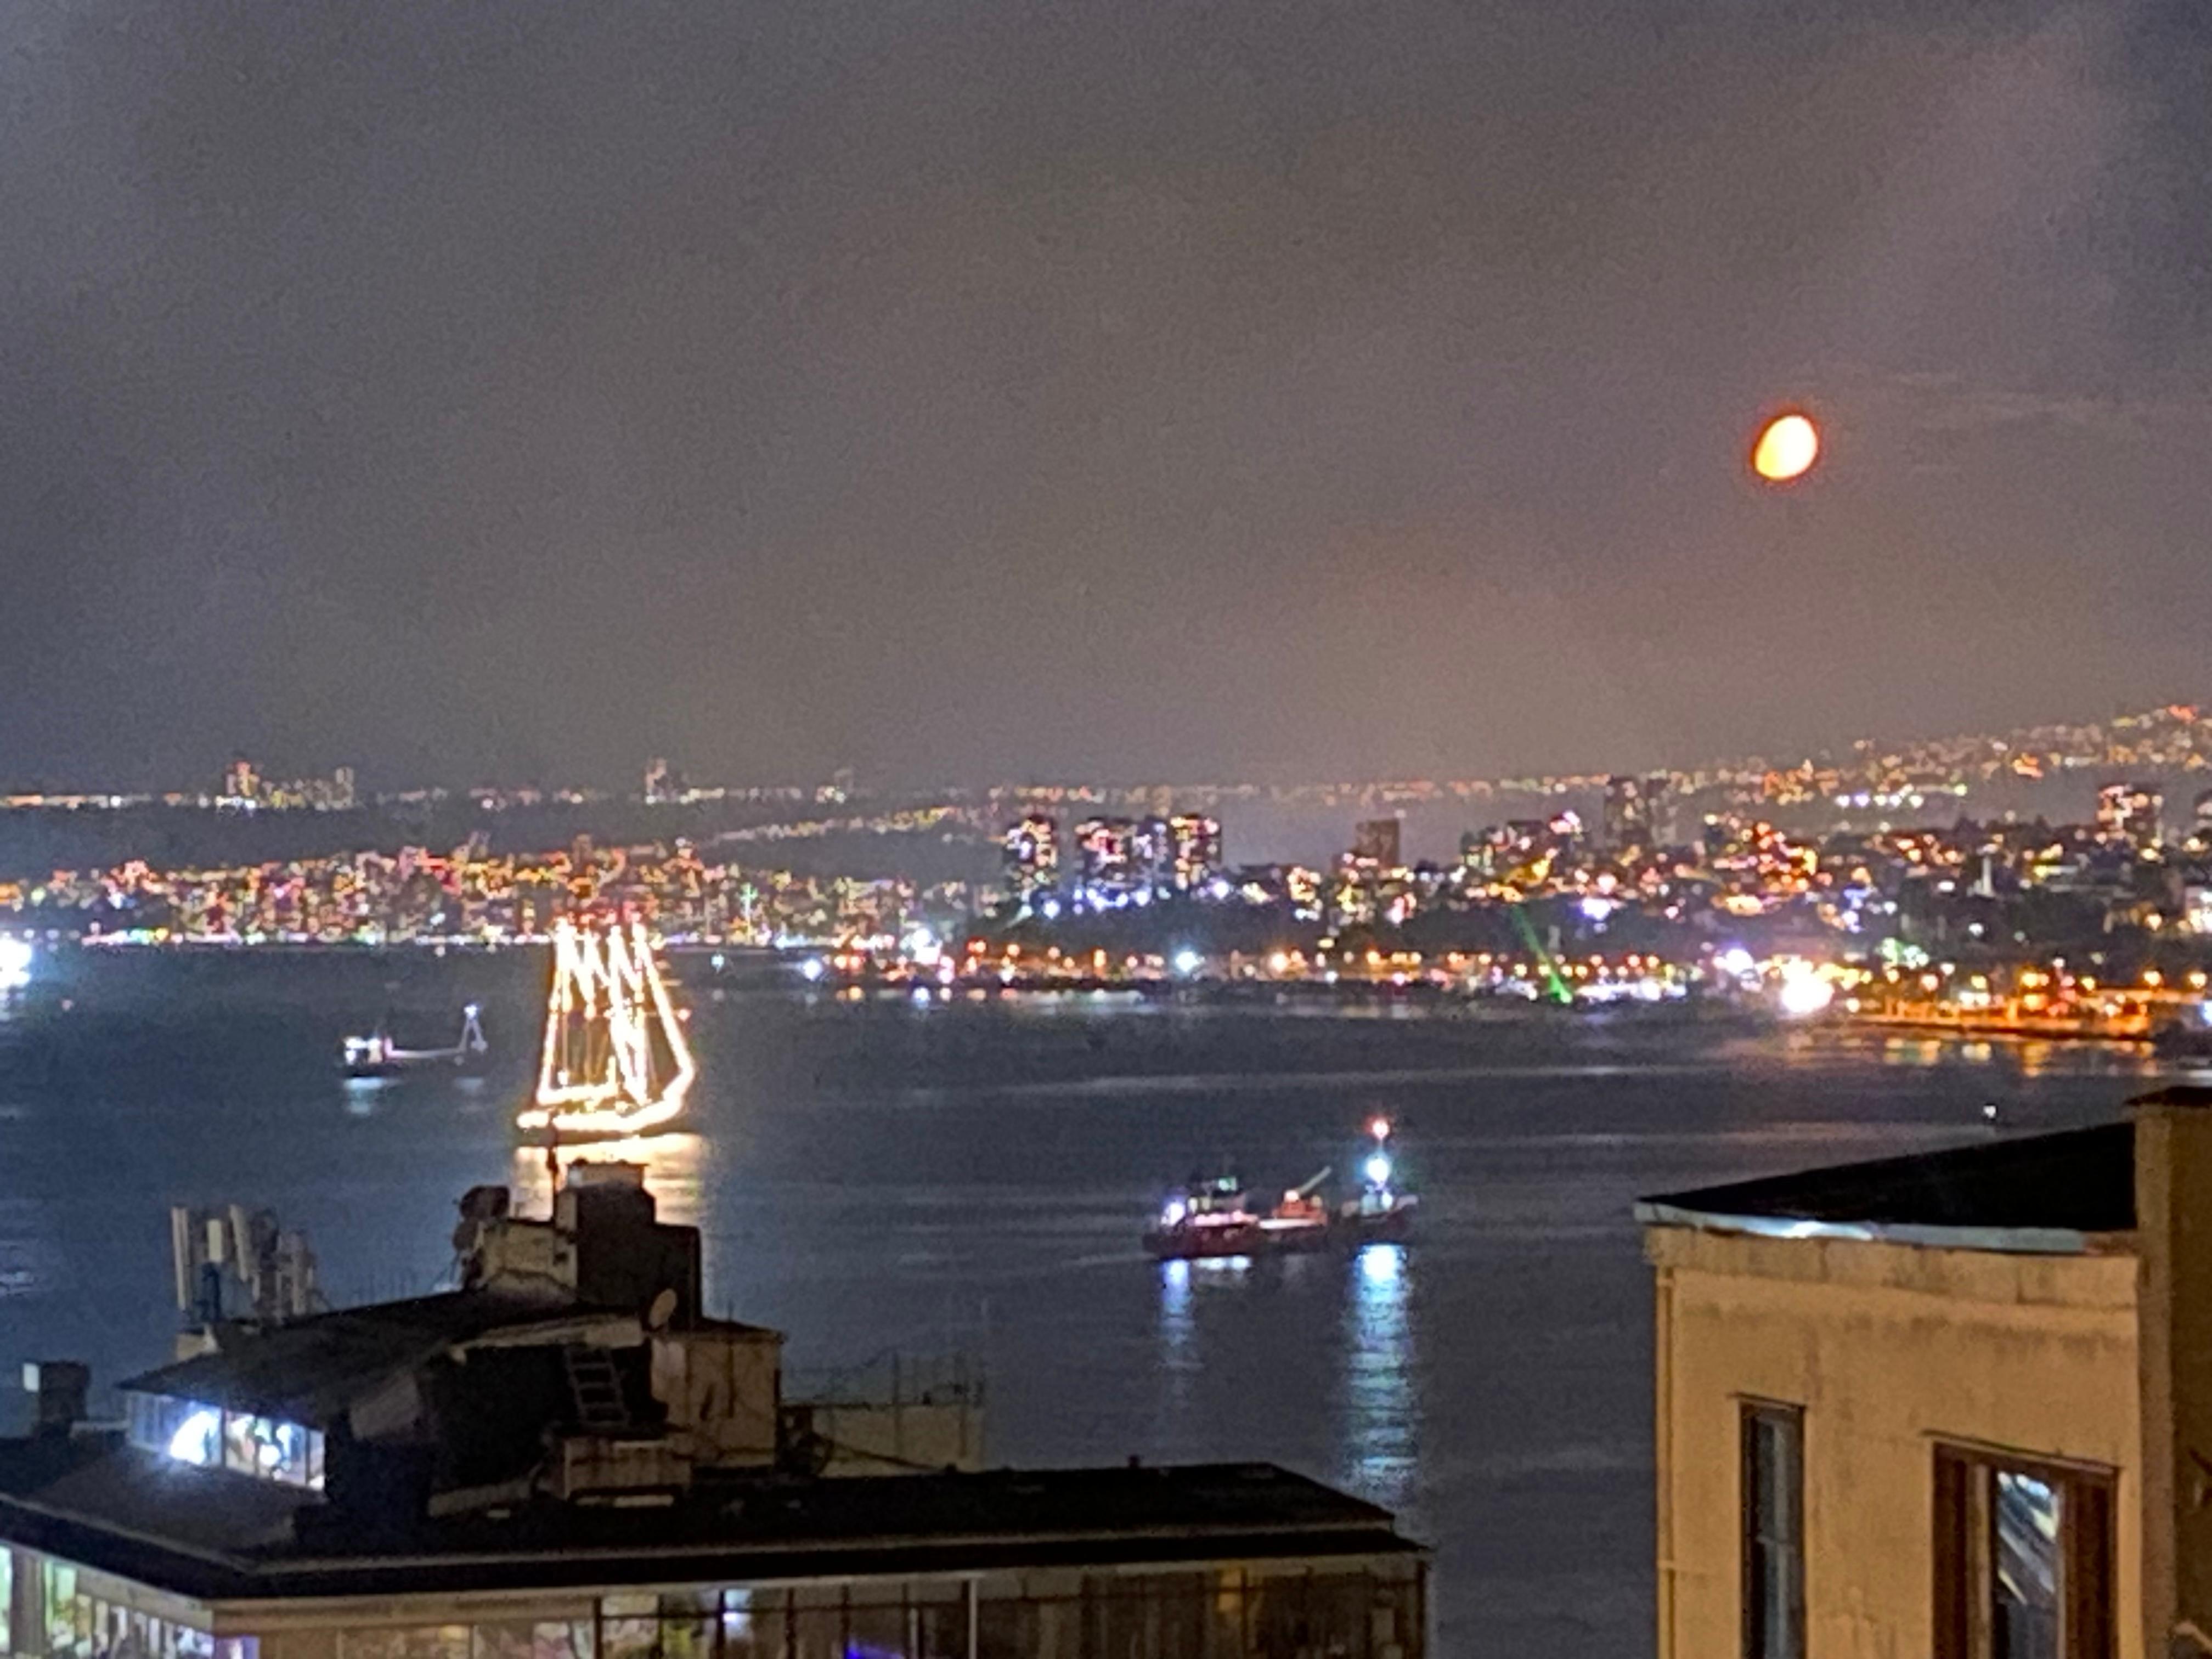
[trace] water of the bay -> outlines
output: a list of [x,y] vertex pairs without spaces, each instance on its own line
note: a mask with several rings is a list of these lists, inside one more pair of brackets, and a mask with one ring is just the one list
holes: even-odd
[[[709,969],[684,963],[702,1073],[686,1130],[644,1148],[665,1216],[702,1229],[712,1309],[781,1328],[803,1372],[963,1352],[987,1368],[991,1461],[1051,1466],[1125,1460],[1273,1459],[1391,1506],[1435,1551],[1438,1651],[1456,1656],[1649,1652],[1652,1594],[1649,1283],[1629,1206],[1638,1194],[1984,1137],[1987,1103],[2010,1133],[2108,1115],[2150,1074],[2124,1051],[1870,1042],[1690,1025],[1151,1005],[1090,996],[985,1002],[842,1001]],[[168,1257],[168,1206],[240,1200],[308,1230],[336,1301],[418,1294],[446,1282],[455,1197],[476,1182],[510,1182],[525,1207],[544,1201],[543,1153],[520,1150],[509,1123],[532,1071],[543,957],[519,951],[497,956],[60,956],[46,962],[40,994],[0,1024],[0,1360],[83,1358],[106,1384],[166,1359],[176,1319]],[[1263,1188],[1350,1164],[1373,1113],[1395,1119],[1404,1173],[1424,1204],[1413,1246],[1240,1267],[1153,1265],[1137,1239],[1165,1188],[1200,1164],[1230,1160]],[[441,1040],[466,1000],[483,1002],[497,1060],[489,1074],[362,1089],[334,1070],[339,1037],[396,1012],[405,1037]],[[21,1420],[21,1398],[0,1395],[0,1425]]]

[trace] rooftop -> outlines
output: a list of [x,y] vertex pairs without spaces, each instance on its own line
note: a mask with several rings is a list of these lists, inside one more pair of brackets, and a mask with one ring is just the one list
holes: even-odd
[[[1635,1210],[1645,1224],[1691,1226],[1793,1237],[1841,1237],[2040,1254],[2081,1254],[2092,1236],[2129,1232],[2135,1227],[2134,1123],[2124,1120],[2081,1129],[1984,1142],[1935,1152],[1844,1164],[1643,1199]],[[2145,1103],[2202,1104],[2154,1095]]]
[[[614,1323],[636,1328],[639,1316],[632,1310],[595,1308],[565,1299],[479,1288],[331,1312],[264,1329],[246,1329],[216,1350],[128,1380],[121,1386],[128,1391],[161,1395],[321,1427],[364,1388],[443,1352],[526,1333],[545,1343]],[[734,1329],[773,1335],[757,1328],[694,1320],[690,1329]]]
[[[1248,1464],[732,1481],[698,1488],[659,1508],[620,1508],[532,1503],[505,1515],[416,1521],[403,1530],[334,1547],[282,1523],[283,1498],[244,1477],[183,1469],[112,1442],[0,1441],[0,1536],[203,1601],[720,1580],[732,1582],[1030,1567],[1417,1553],[1385,1510],[1272,1465]],[[258,1507],[249,1515],[207,1501],[210,1478]]]

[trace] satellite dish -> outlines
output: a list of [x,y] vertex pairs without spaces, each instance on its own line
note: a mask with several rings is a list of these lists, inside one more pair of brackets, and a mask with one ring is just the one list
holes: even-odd
[[649,1328],[657,1332],[666,1328],[673,1317],[678,1304],[678,1293],[672,1288],[664,1288],[653,1299],[647,1312],[647,1322]]

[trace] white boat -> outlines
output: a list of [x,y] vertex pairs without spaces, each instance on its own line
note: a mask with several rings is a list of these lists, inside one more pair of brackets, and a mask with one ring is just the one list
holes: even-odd
[[552,933],[553,960],[539,1074],[534,1098],[517,1118],[520,1128],[563,1137],[629,1137],[665,1124],[679,1115],[697,1069],[649,933],[641,922],[574,922],[563,918]]
[[389,1079],[415,1069],[440,1065],[465,1068],[480,1060],[489,1050],[480,1025],[478,1006],[471,1003],[463,1011],[461,1030],[455,1044],[448,1048],[418,1049],[402,1048],[382,1026],[368,1036],[352,1036],[343,1039],[342,1066],[349,1079],[363,1080]]

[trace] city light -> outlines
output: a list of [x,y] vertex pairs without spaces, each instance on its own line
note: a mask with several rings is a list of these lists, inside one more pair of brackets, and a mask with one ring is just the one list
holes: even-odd
[[34,958],[34,949],[28,941],[14,935],[0,935],[0,991],[21,988],[29,982]]
[[1835,984],[1808,963],[1794,963],[1784,965],[1777,994],[1778,1005],[1784,1013],[1796,1018],[1808,1017],[1828,1009],[1835,997]]

